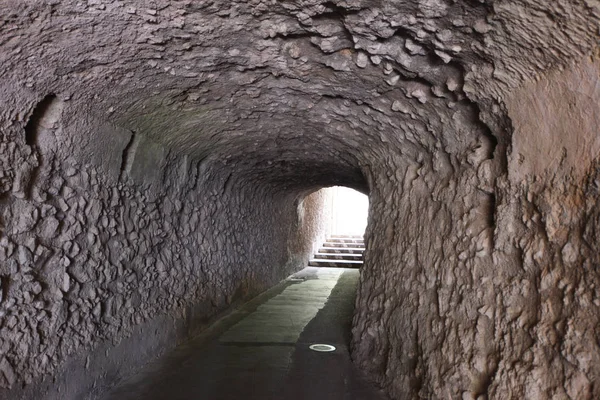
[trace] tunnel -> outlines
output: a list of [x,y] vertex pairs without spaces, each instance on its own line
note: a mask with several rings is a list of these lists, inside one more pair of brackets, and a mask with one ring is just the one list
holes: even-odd
[[0,10],[0,399],[98,399],[119,377],[131,374],[152,358],[205,331],[215,320],[305,267],[323,233],[324,187],[344,186],[369,195],[369,219],[350,335],[352,364],[390,399],[600,399],[600,161],[600,3],[596,0],[551,1],[517,0],[239,0],[224,2],[205,0],[4,0]]

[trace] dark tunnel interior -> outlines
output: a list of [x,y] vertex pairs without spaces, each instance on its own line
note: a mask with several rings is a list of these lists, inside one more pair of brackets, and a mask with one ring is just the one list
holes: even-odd
[[598,175],[600,107],[598,30],[600,10],[598,1],[456,0],[381,1],[375,0],[237,0],[228,2],[177,0],[5,0],[0,7],[0,399],[97,398],[118,374],[131,374],[159,349],[171,348],[201,332],[213,321],[306,267],[316,244],[325,235],[324,212],[328,199],[318,189],[344,185],[369,196],[369,221],[351,329],[350,348],[353,365],[391,399],[600,398],[600,305]]

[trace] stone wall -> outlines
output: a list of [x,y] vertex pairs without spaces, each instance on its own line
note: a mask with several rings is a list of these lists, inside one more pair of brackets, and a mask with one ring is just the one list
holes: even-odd
[[328,188],[323,188],[310,194],[303,198],[299,199],[299,206],[297,223],[300,228],[300,237],[313,238],[313,243],[305,242],[295,243],[291,250],[292,253],[301,254],[309,254],[312,256],[322,245],[326,238],[331,232],[331,215],[332,211],[331,204],[332,189]]
[[[1,207],[0,296],[0,393],[11,398],[60,398],[70,392],[75,399],[89,394],[92,386],[101,387],[135,368],[129,356],[139,365],[201,329],[213,316],[269,287],[306,264],[314,238],[319,232],[320,197],[311,196],[297,209],[295,203],[254,186],[232,181],[225,165],[202,163],[174,153],[139,134],[96,121],[85,127],[70,119],[64,102],[52,95],[15,119],[5,118],[2,145],[4,182]],[[115,344],[137,332],[120,358],[115,352],[84,357],[85,370],[75,361],[65,367],[65,362],[86,355],[103,342]],[[51,373],[61,385],[29,386],[19,395],[19,386],[38,382],[43,375]]]
[[[437,161],[425,162],[416,175],[412,166],[398,166],[407,173],[398,180],[379,176],[371,194],[373,224],[368,231],[369,241],[354,330],[355,359],[395,398],[463,398],[592,399],[600,396],[600,341],[600,283],[598,235],[598,112],[600,105],[599,60],[587,58],[562,70],[553,72],[513,93],[507,102],[509,118],[514,129],[508,157],[508,169],[489,182],[491,160],[483,161],[475,171],[468,166],[469,155],[462,155],[465,169],[452,172],[450,180],[438,171],[450,172]],[[382,206],[394,202],[395,208]]]

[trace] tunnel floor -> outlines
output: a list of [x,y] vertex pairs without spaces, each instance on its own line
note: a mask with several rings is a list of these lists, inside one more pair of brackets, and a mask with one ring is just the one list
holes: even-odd
[[[365,380],[351,362],[349,353],[350,331],[359,273],[356,269],[307,267],[213,325],[206,333],[147,366],[139,373],[113,389],[104,400],[162,399],[177,400],[205,399],[210,400],[255,399],[326,399],[330,400],[387,399]],[[315,352],[308,347],[318,343],[334,345],[336,350],[329,353]]]

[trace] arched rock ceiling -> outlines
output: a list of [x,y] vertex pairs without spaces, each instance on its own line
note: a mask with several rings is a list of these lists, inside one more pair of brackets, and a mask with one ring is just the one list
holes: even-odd
[[598,28],[598,1],[541,2],[532,0],[490,1],[411,0],[407,1],[342,0],[254,1],[30,1],[14,0],[3,3],[0,24],[3,51],[0,57],[0,76],[17,82],[41,99],[50,92],[66,102],[71,117],[108,121],[147,136],[200,159],[209,159],[233,166],[244,179],[289,187],[307,187],[341,183],[366,190],[362,174],[372,165],[394,164],[389,153],[416,159],[423,153],[446,152],[454,169],[462,161],[452,156],[464,148],[483,148],[483,158],[491,157],[496,142],[506,144],[501,121],[503,96],[527,78],[592,49]]

